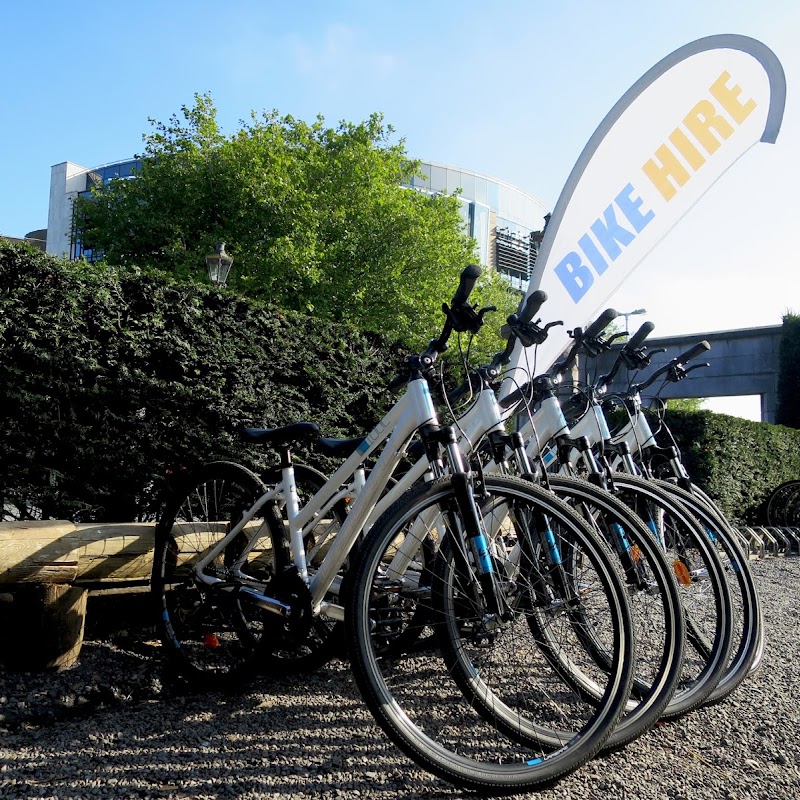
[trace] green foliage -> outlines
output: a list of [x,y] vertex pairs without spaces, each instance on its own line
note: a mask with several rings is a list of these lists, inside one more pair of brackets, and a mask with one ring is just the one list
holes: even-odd
[[674,398],[666,400],[666,408],[671,411],[679,411],[694,412],[702,410],[703,405],[705,402],[705,398]]
[[222,134],[216,120],[216,110],[209,95],[196,95],[194,105],[164,124],[151,120],[154,130],[146,137],[141,171],[134,179],[110,183],[79,203],[84,244],[103,251],[110,266],[156,267],[177,277],[206,282],[205,255],[221,240],[235,260],[229,284],[233,290],[284,309],[313,314],[317,319],[351,324],[416,346],[433,337],[439,328],[441,303],[457,284],[459,271],[474,258],[474,242],[463,233],[456,197],[433,196],[402,187],[420,166],[406,156],[403,141],[393,142],[393,129],[377,114],[358,124],[342,122],[336,128],[326,127],[321,116],[312,125],[274,112],[255,114],[229,137]]
[[779,355],[778,402],[776,418],[778,423],[795,428],[800,428],[800,316],[789,311],[783,318],[783,324]]
[[380,416],[388,397],[385,389],[400,356],[382,337],[361,335],[349,326],[329,323],[237,296],[232,292],[195,284],[182,284],[167,276],[57,260],[38,251],[0,241],[0,402],[5,411],[0,446],[0,499],[4,517],[70,518],[76,511],[99,508],[97,518],[113,521],[153,518],[169,470],[179,470],[216,457],[237,459],[258,468],[265,454],[237,441],[241,425],[275,426],[307,418],[318,423],[326,435],[357,435]]
[[707,411],[692,412],[668,411],[665,419],[680,448],[683,459],[692,478],[715,499],[733,521],[763,522],[760,517],[763,503],[777,486],[786,480],[800,477],[800,431],[778,425],[756,422]]

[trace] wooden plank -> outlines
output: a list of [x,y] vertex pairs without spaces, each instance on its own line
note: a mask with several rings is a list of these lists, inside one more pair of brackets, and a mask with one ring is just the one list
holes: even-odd
[[[77,525],[63,521],[43,521],[27,523],[0,523],[0,584],[31,583],[112,583],[149,579],[152,569],[155,523],[92,523]],[[200,551],[226,534],[229,528],[226,522],[203,524],[204,531],[200,533],[189,523],[179,523],[173,529],[173,535],[183,539],[200,536],[197,546]],[[264,538],[259,548],[268,547],[269,538]],[[262,523],[254,521],[251,527],[258,529]]]
[[67,521],[43,521],[9,522],[0,524],[0,584],[10,584],[22,582],[51,583],[70,583],[77,574],[77,559],[69,537],[75,530],[75,525]]
[[155,523],[150,523],[80,524],[72,537],[78,562],[75,583],[111,582],[149,579],[152,569]]

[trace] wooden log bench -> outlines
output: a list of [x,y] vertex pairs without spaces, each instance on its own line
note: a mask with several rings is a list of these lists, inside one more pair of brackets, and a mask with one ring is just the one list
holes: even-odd
[[[78,659],[82,645],[89,591],[144,586],[149,584],[152,569],[155,523],[103,523],[74,524],[66,521],[39,521],[0,523],[0,629],[3,633],[0,649],[0,668],[31,671],[68,668]],[[227,523],[219,521],[208,533],[208,541],[197,544],[208,545],[229,531]],[[253,551],[251,559],[270,557],[268,536]],[[173,529],[173,535],[180,537],[179,522]],[[186,530],[196,540],[197,530]],[[252,521],[252,526],[259,527],[261,521]]]
[[83,638],[88,593],[90,589],[143,585],[149,582],[153,556],[154,523],[96,524],[75,524],[65,521],[0,522],[0,594],[4,601],[0,606],[4,634],[0,646],[0,664],[7,669],[22,670],[65,669],[75,663],[80,653]]

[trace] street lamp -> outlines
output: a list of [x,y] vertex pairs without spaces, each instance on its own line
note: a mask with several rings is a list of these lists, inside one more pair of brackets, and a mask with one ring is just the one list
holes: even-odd
[[234,259],[225,252],[225,241],[215,245],[215,252],[211,253],[206,256],[206,264],[210,280],[213,285],[225,286]]
[[629,331],[628,322],[628,318],[631,316],[645,314],[647,309],[641,308],[628,312],[622,312],[619,314],[625,318],[625,333],[627,334]]

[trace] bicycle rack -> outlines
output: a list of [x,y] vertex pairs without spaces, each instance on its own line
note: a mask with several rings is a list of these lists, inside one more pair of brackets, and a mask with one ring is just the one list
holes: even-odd
[[761,540],[764,548],[764,556],[771,555],[775,555],[777,548],[777,542],[765,526],[760,526],[753,529]]
[[775,539],[778,545],[778,550],[773,554],[777,557],[785,557],[788,553],[790,548],[789,541],[785,533],[785,528],[773,527],[767,527],[766,529]]
[[744,537],[744,542],[745,552],[747,553],[749,560],[764,559],[765,551],[764,543],[761,538],[753,528],[746,526],[737,528],[740,535]]
[[800,528],[792,527],[788,527],[782,529],[788,541],[789,545],[787,555],[791,555],[793,553],[800,555]]
[[739,546],[745,556],[749,558],[750,556],[750,547],[748,537],[744,534],[745,527],[731,525],[730,529],[734,536],[736,542]]
[[758,526],[753,529],[762,542],[764,549],[764,557],[773,555],[776,548],[776,544],[773,536],[769,532],[766,526]]

